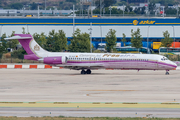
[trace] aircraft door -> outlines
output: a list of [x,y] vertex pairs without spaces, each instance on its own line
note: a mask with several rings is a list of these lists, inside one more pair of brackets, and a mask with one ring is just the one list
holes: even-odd
[[156,65],[156,69],[158,69],[159,68],[158,61],[157,59],[156,63],[155,67]]

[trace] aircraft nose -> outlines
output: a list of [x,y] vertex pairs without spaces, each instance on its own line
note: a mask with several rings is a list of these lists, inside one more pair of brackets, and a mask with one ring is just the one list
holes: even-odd
[[174,68],[177,68],[177,64],[174,62],[171,63],[176,67]]

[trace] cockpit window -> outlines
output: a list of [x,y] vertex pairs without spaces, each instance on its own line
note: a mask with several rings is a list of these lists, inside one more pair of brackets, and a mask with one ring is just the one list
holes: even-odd
[[164,57],[160,59],[163,61],[168,60],[168,58]]

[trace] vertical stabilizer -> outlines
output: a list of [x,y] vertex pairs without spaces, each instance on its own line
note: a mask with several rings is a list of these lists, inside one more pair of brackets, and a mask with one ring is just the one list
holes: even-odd
[[14,34],[16,35],[10,38],[6,38],[9,39],[18,39],[18,40],[27,53],[29,55],[25,55],[24,58],[24,59],[33,60],[37,60],[43,57],[46,57],[48,53],[48,52],[39,46],[39,45],[30,34]]

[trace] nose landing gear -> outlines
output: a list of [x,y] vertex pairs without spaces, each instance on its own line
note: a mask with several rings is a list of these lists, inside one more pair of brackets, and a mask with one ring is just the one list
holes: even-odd
[[168,71],[167,69],[165,75],[169,75],[169,71],[168,73],[169,69]]
[[81,71],[81,74],[91,74],[91,70],[89,69],[88,68],[86,72],[84,69]]

